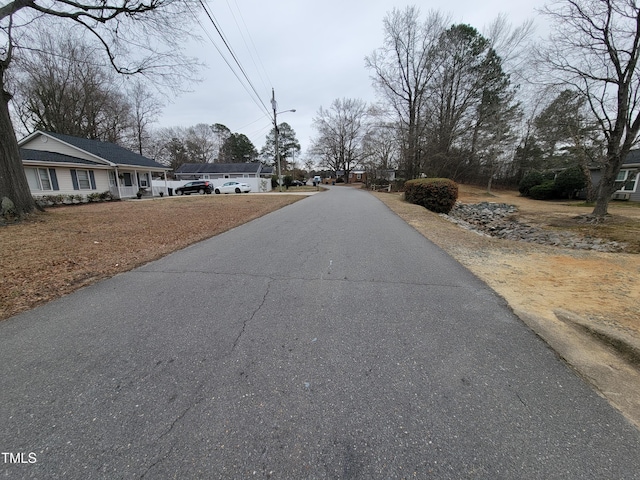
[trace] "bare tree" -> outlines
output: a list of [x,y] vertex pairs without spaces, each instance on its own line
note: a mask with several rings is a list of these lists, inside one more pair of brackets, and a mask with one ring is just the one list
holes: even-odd
[[368,112],[366,103],[359,99],[336,99],[328,110],[321,107],[313,121],[318,134],[312,143],[312,151],[334,171],[345,170],[345,181],[348,181],[349,171],[364,159],[364,151],[362,142],[368,131],[367,116]]
[[42,130],[109,141],[117,140],[119,131],[127,126],[129,106],[117,85],[112,70],[94,64],[91,59],[96,55],[95,48],[68,32],[55,36],[42,32],[30,51],[23,51],[23,55],[15,60],[12,78],[13,88],[15,94],[12,103],[19,116],[21,123],[28,132]]
[[217,140],[214,132],[210,125],[204,124],[198,124],[188,128],[186,132],[186,136],[184,140],[190,161],[194,163],[213,163],[216,159],[216,154],[220,155],[216,141]]
[[489,25],[483,34],[490,42],[490,46],[497,54],[502,59],[503,69],[514,81],[519,82],[527,79],[531,73],[530,69],[531,61],[531,39],[534,33],[534,27],[533,20],[528,20],[516,27],[509,23],[507,16],[503,14],[499,14]]
[[150,125],[154,123],[162,108],[162,104],[158,98],[144,86],[142,82],[136,79],[128,91],[128,97],[131,107],[131,117],[132,139],[136,150],[142,155],[151,152],[151,132]]
[[0,118],[0,198],[4,206],[1,212],[21,216],[34,210],[35,204],[30,192],[20,157],[14,129],[9,114],[9,102],[12,96],[7,90],[6,74],[14,59],[22,50],[30,47],[36,34],[45,30],[74,28],[85,33],[103,48],[101,59],[120,73],[152,75],[167,86],[177,87],[193,74],[193,63],[181,55],[185,39],[190,35],[193,16],[191,6],[192,0],[82,0],[78,2],[56,1],[41,3],[31,0],[11,0],[0,7]]
[[227,140],[232,134],[231,130],[223,124],[217,123],[210,126],[214,136],[214,158],[215,158],[214,162],[221,162],[221,152],[224,145]]
[[638,139],[640,128],[640,72],[638,64],[640,53],[640,6],[633,0],[559,0],[542,10],[553,22],[554,26],[549,43],[539,54],[542,64],[548,67],[547,73],[552,81],[559,84],[567,85],[581,93],[587,101],[606,140],[606,157],[602,169],[602,176],[597,189],[596,203],[592,215],[600,220],[607,214],[610,198],[617,188],[616,179],[625,158]]
[[414,6],[402,10],[395,9],[384,18],[385,37],[383,46],[364,59],[366,67],[372,71],[374,85],[385,101],[396,114],[402,133],[402,154],[401,163],[407,177],[412,178],[419,176],[423,160],[423,151],[421,143],[424,133],[426,115],[424,111],[427,99],[432,92],[427,87],[444,59],[438,48],[438,41],[449,20],[437,12],[431,12],[425,21],[421,23],[419,9]]
[[153,142],[156,147],[155,156],[156,160],[162,164],[169,166],[172,170],[176,170],[180,165],[190,162],[186,144],[187,129],[183,127],[169,127],[154,131],[153,136]]

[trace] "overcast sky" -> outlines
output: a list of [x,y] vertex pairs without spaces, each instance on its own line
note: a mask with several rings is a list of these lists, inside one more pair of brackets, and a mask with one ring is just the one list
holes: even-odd
[[[208,7],[266,107],[270,110],[271,88],[274,88],[279,111],[296,109],[296,113],[284,113],[278,116],[278,123],[285,121],[292,126],[303,149],[303,158],[315,132],[312,127],[313,118],[320,107],[327,108],[338,98],[357,98],[372,103],[376,99],[369,72],[364,65],[364,57],[383,45],[383,19],[394,7],[402,9],[409,5],[418,5],[424,18],[431,9],[450,15],[452,22],[469,24],[481,31],[502,12],[515,27],[530,18],[538,24],[542,21],[535,10],[545,4],[545,0],[437,0],[409,3],[390,0],[276,0],[269,2],[262,0],[209,0]],[[200,123],[225,125],[233,132],[244,133],[260,151],[272,124],[262,106],[250,96],[220,55],[200,26],[196,24],[193,30],[203,37],[203,43],[190,46],[189,51],[208,66],[201,72],[202,82],[191,87],[192,92],[183,94],[165,108],[159,120],[158,127],[190,126]],[[203,12],[200,22],[215,43],[231,59],[213,26]]]

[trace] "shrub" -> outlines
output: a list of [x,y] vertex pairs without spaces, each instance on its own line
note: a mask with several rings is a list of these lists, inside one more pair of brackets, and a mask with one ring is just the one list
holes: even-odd
[[544,183],[544,179],[542,173],[537,171],[533,171],[525,175],[522,179],[519,184],[519,191],[522,196],[529,196],[531,188],[540,185]]
[[438,178],[429,178],[427,179],[419,179],[406,181],[404,187],[406,201],[422,206],[433,212],[440,213],[447,213],[452,209],[456,202],[458,195],[458,185],[450,179]]
[[575,196],[576,192],[586,187],[587,182],[583,170],[578,166],[574,166],[564,170],[558,174],[555,180],[555,184],[558,191],[562,196],[566,196],[571,199]]
[[547,200],[559,197],[559,194],[554,180],[550,181],[547,181],[542,184],[534,186],[529,190],[529,196],[534,199],[539,200]]
[[392,191],[404,191],[405,180],[403,179],[396,179],[391,182],[392,186]]

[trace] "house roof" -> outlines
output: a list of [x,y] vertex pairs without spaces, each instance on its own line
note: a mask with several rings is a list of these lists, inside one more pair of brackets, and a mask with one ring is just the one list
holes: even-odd
[[226,164],[220,163],[213,163],[183,164],[174,172],[177,174],[214,174],[249,173],[256,174],[260,172],[263,167],[260,163],[253,162],[255,163],[230,163]]
[[66,155],[54,152],[43,151],[23,148],[20,148],[20,153],[22,161],[25,161],[59,163],[64,163],[88,165],[94,166],[101,165],[96,162]]
[[636,164],[640,164],[640,150],[631,150],[626,157],[623,163],[623,165]]
[[169,170],[169,168],[164,166],[153,160],[133,152],[125,148],[113,143],[88,139],[50,132],[44,132],[38,131],[22,140],[20,144],[27,142],[37,135],[43,135],[52,138],[104,160],[113,165],[122,166],[144,167],[156,169]]

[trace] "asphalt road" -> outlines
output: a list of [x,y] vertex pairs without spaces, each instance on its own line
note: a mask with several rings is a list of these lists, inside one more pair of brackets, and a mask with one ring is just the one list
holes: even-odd
[[461,478],[513,479],[640,478],[640,433],[601,398],[524,325],[490,289],[366,192],[336,187],[162,259],[0,323],[0,477],[49,479],[216,478],[332,479]]

